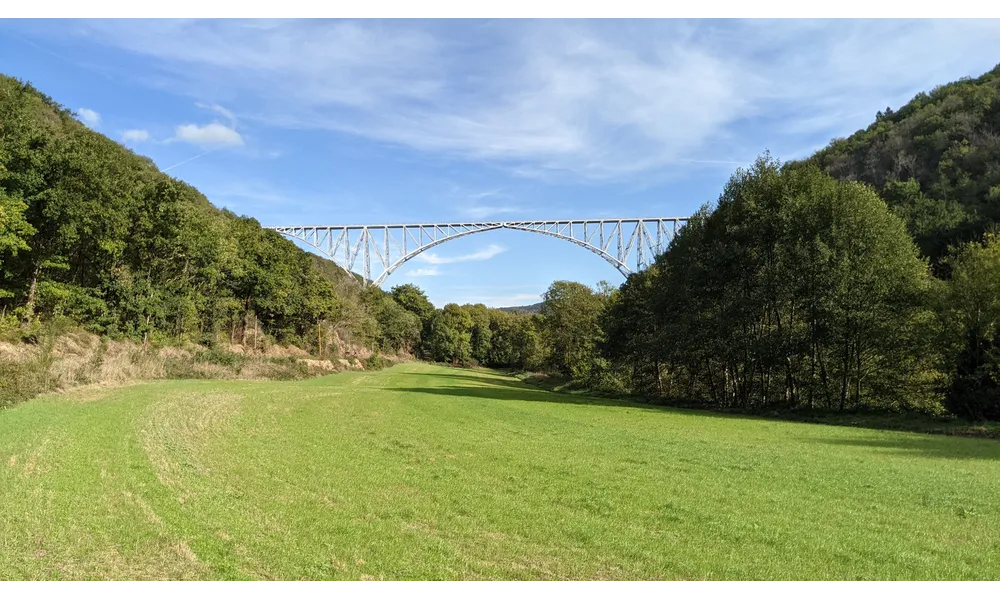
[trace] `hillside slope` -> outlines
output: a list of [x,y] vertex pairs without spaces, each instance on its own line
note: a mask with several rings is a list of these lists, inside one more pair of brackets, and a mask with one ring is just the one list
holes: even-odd
[[950,244],[977,239],[1000,220],[1000,70],[999,66],[976,79],[965,79],[937,87],[929,93],[920,93],[898,110],[881,112],[870,126],[846,138],[836,140],[810,159],[835,178],[861,181],[874,186],[895,211],[906,220],[923,253],[935,261],[945,255]]

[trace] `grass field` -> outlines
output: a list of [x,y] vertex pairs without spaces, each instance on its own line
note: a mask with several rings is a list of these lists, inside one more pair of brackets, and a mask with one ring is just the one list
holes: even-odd
[[112,389],[89,389],[35,399],[0,414],[0,579],[1000,579],[1000,443],[995,441],[816,425],[645,407],[545,392],[493,373],[409,364],[376,373],[345,373],[302,382],[167,381]]

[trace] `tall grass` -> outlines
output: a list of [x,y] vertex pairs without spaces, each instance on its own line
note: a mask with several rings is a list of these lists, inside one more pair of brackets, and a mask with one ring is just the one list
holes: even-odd
[[350,369],[379,369],[394,363],[387,358],[369,359],[364,365],[356,360],[315,360],[306,352],[293,346],[272,345],[263,352],[252,353],[239,346],[221,345],[209,347],[188,343],[182,345],[158,346],[125,340],[113,340],[90,333],[72,325],[55,321],[42,327],[23,329],[17,326],[0,329],[0,407],[10,406],[45,392],[64,390],[85,385],[119,385],[143,380],[164,379],[209,379],[288,380],[302,379]]

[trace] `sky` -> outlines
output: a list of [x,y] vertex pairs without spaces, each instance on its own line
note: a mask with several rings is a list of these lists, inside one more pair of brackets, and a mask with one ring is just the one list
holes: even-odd
[[[286,21],[282,20],[0,20],[0,72],[29,82],[77,114],[89,127],[154,160],[160,169],[197,187],[217,206],[256,218],[264,226],[687,216],[718,197],[731,174],[766,150],[781,161],[800,158],[871,123],[877,111],[902,106],[917,93],[963,77],[977,77],[1000,63],[1000,20],[743,21],[627,20]],[[450,302],[509,306],[536,303],[552,280],[621,283],[624,277],[599,257],[573,244],[533,233],[498,230],[452,240],[412,259],[387,279],[383,287],[415,282],[438,307]]]

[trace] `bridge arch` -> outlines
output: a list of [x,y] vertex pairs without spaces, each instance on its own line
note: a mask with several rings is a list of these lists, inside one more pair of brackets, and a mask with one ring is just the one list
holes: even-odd
[[[473,222],[379,225],[352,225],[269,227],[288,238],[302,242],[313,248],[352,275],[359,266],[366,284],[380,285],[402,265],[422,253],[447,241],[486,231],[508,229],[538,233],[573,243],[598,255],[626,276],[644,268],[664,250],[679,228],[688,221],[688,217],[662,217],[662,218],[533,221]],[[373,255],[382,270],[372,279],[372,263]]]

